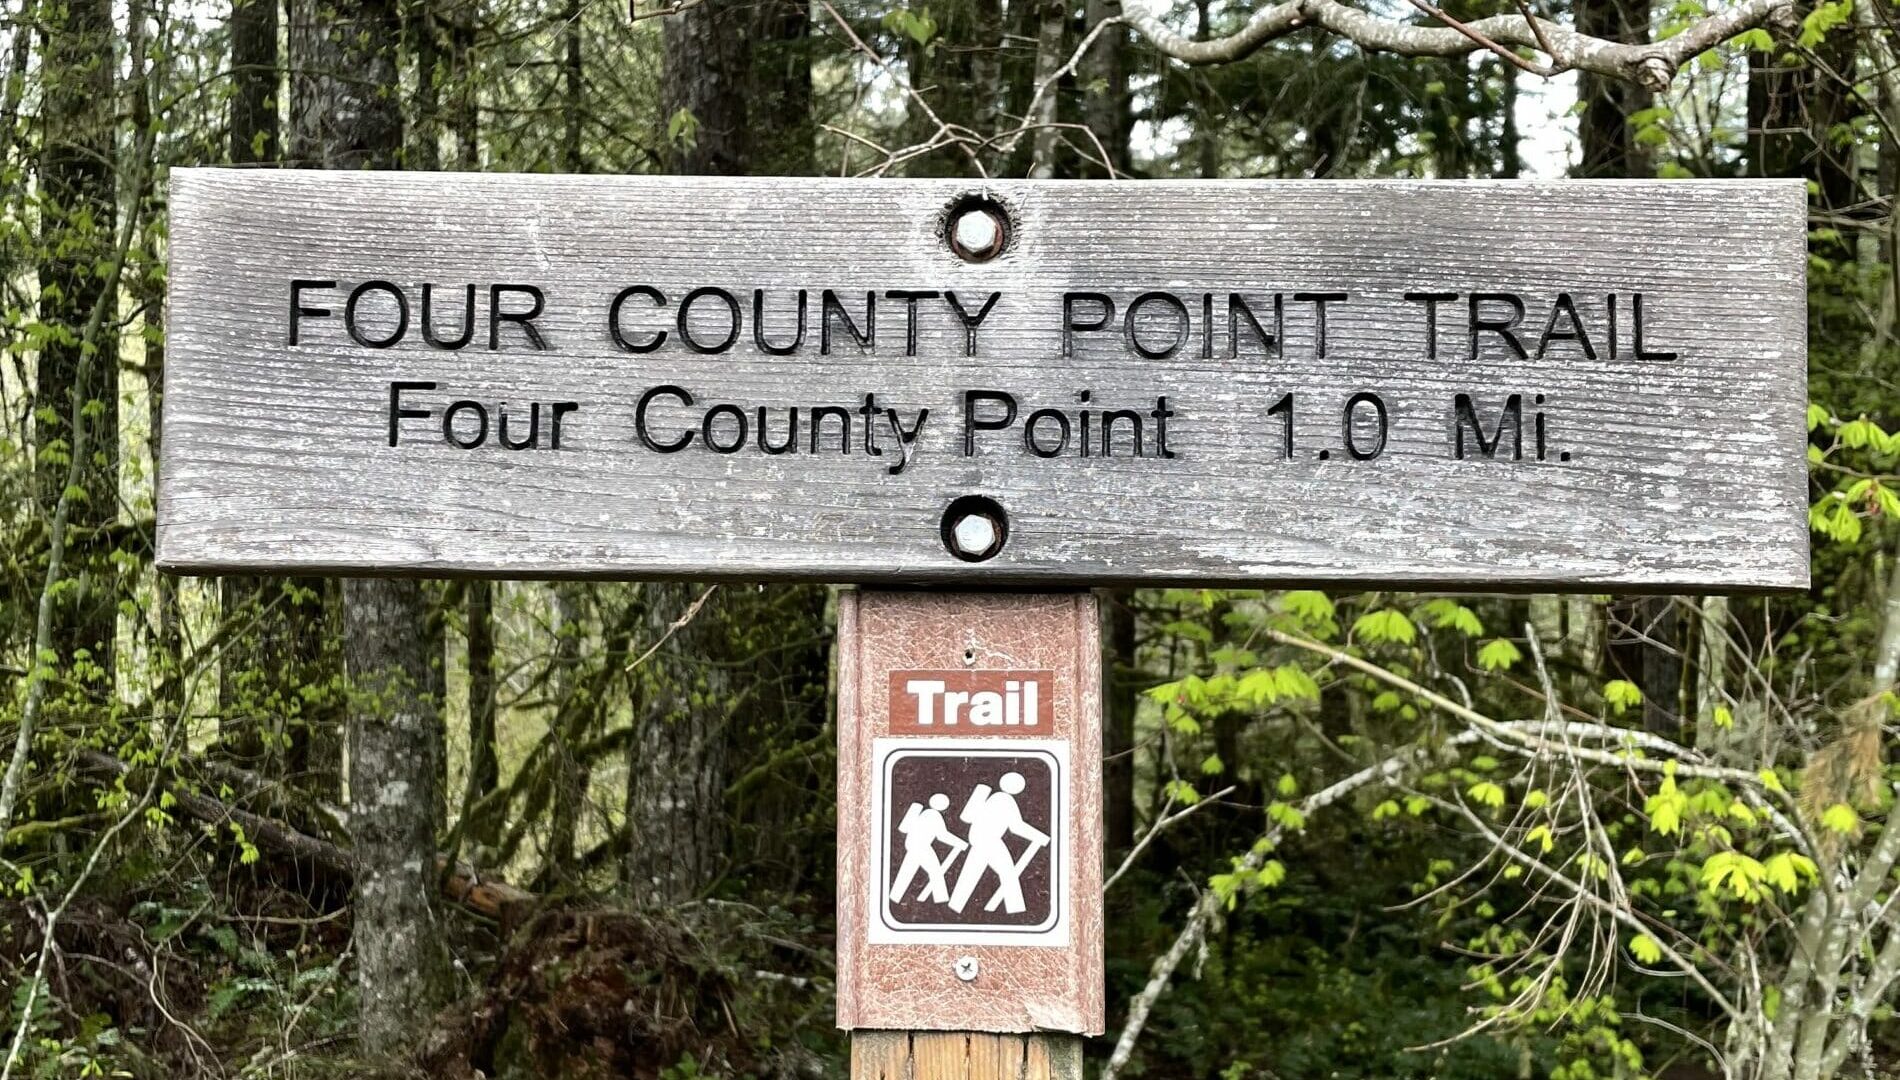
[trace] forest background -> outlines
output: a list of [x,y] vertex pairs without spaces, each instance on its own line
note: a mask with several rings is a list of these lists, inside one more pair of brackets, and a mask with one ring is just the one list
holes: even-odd
[[1900,216],[1900,79],[1889,0],[1568,0],[1160,5],[1148,0],[688,0],[627,8],[571,0],[18,0],[0,22],[0,1077],[839,1076],[847,1043],[832,1027],[834,735],[830,727],[834,591],[814,586],[167,578],[152,569],[153,462],[162,447],[167,169],[178,165],[777,175],[1360,178],[1572,177],[1803,177],[1809,192],[1813,590],[1772,598],[1129,590],[1105,592],[1109,1025],[1089,1061],[1104,1077],[1872,1077],[1900,1075],[1895,680],[1900,671]]

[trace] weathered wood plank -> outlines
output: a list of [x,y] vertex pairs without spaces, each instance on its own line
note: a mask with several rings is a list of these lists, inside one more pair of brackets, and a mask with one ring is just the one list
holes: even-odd
[[1021,1034],[885,1031],[866,1030],[852,1034],[851,1080],[1082,1080],[1081,1040],[1075,1036],[1049,1033]]
[[[1009,247],[993,262],[965,263],[942,240],[945,208],[974,185],[955,181],[836,181],[175,170],[171,294],[158,526],[159,562],[173,571],[342,572],[1038,584],[1363,582],[1533,589],[1803,588],[1807,582],[1804,445],[1805,365],[1804,198],[1798,181],[1577,183],[994,183],[983,187],[1014,219]],[[940,519],[952,499],[991,496],[1010,516],[1007,543],[989,562],[965,563],[946,551]],[[1018,414],[1008,429],[965,431],[966,393],[1010,394]],[[459,341],[470,284],[476,307],[466,347],[435,347],[422,340],[421,284],[433,284],[429,322],[436,341]],[[891,291],[954,292],[970,317],[1000,293],[971,336],[944,296],[892,297]],[[500,448],[501,402],[516,444],[538,402],[537,450]],[[634,423],[641,396],[668,385],[649,405],[650,443],[692,442],[670,454],[643,443]],[[861,331],[875,291],[875,347],[860,350],[825,289]],[[683,332],[674,312],[693,289],[726,289],[740,312],[736,335],[721,293],[698,293]],[[757,438],[783,443],[792,406],[801,411],[795,452],[766,453]],[[488,314],[528,311],[532,295],[492,286],[536,286],[543,308],[527,325]],[[1514,394],[1521,440],[1491,442]],[[392,382],[434,384],[399,392],[398,445],[389,445]],[[1229,302],[1233,293],[1279,342],[1271,349]],[[1094,333],[1101,305],[1065,293],[1107,294],[1117,317]],[[410,307],[405,334],[385,348],[397,321],[394,288]],[[931,410],[908,451],[893,431]],[[1042,408],[1035,434],[1052,458],[1031,452],[1022,428]],[[1102,457],[1103,410],[1124,415]],[[976,420],[1000,418],[1002,398],[979,398]],[[812,452],[813,408],[830,406],[823,433]],[[798,290],[806,290],[806,335],[795,341]],[[764,335],[755,338],[754,289],[763,291]]]

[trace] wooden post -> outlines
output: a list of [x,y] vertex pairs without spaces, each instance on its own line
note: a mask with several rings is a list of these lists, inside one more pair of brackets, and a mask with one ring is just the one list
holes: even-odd
[[853,1034],[850,1080],[1079,1080],[1082,1076],[1082,1040],[1078,1036],[1055,1033],[1009,1034],[974,1032],[864,1031]]
[[838,1024],[853,1031],[852,1077],[927,1080],[1081,1077],[1082,1036],[1103,1031],[1101,876],[1101,668],[1097,602],[1091,593],[1024,594],[863,591],[845,595],[839,613]]

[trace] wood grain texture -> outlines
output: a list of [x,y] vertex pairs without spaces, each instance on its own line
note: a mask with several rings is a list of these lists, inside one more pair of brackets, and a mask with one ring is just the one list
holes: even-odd
[[[158,561],[170,570],[776,579],[1009,586],[1127,583],[1387,583],[1494,589],[1794,589],[1808,584],[1804,448],[1805,364],[1804,197],[1799,181],[1537,182],[958,182],[175,170]],[[867,392],[907,418],[932,410],[906,469],[863,452],[856,412],[852,453],[647,450],[634,433],[635,402],[648,387],[686,387],[695,409],[664,399],[655,420],[670,436],[718,402],[768,409],[775,441],[789,406],[858,408]],[[575,400],[560,451],[457,450],[425,421],[405,421],[402,445],[386,444],[389,382],[434,381],[440,389],[411,400],[439,412],[454,398],[515,407]],[[1144,455],[1034,457],[1019,432],[1030,409],[1078,410],[1083,389],[1098,408],[1151,409],[1168,397],[1172,458]],[[1081,334],[1071,357],[1063,352],[1063,293],[1081,289],[1129,301],[1157,289],[1185,298],[1194,335],[1175,357],[1144,359],[1117,333]],[[694,287],[724,287],[741,300],[743,327],[730,352],[695,354],[649,300],[627,307],[629,334],[672,331],[656,352],[624,352],[608,335],[608,306],[618,290],[642,283],[666,293],[670,310]],[[458,330],[463,286],[497,283],[534,283],[546,292],[542,352],[505,323],[491,352],[485,321],[461,351],[421,343],[416,289],[435,282],[439,336]],[[965,264],[941,240],[945,208],[973,189],[1000,199],[1015,220],[1010,247],[991,263]],[[992,561],[966,564],[947,554],[938,531],[944,506],[969,492],[993,496],[1010,513],[1009,543]],[[410,333],[392,348],[364,348],[346,335],[340,310],[353,285],[377,278],[409,290]],[[1508,394],[1522,395],[1524,460],[1454,458],[1457,394],[1494,424]],[[1528,359],[1489,333],[1469,359],[1463,297],[1504,290],[1524,298]],[[1228,347],[1227,293],[1238,292],[1271,323],[1271,294],[1286,293],[1283,355]],[[1340,413],[1354,392],[1379,393],[1391,413],[1386,452],[1363,462],[1344,452]],[[879,292],[876,349],[860,353],[836,322],[829,355],[817,349],[823,289],[835,289],[861,323],[866,289]],[[888,290],[953,290],[971,306],[1001,292],[968,358],[963,328],[941,299],[918,302],[915,355],[907,355],[905,305]],[[961,396],[967,389],[1010,392],[1025,414],[963,455]],[[769,355],[753,338],[753,289],[765,289],[771,340],[790,339],[796,290],[809,291],[807,346],[789,355]],[[1534,344],[1560,292],[1571,295],[1597,355],[1557,339],[1539,361]],[[305,298],[336,313],[304,321],[298,347],[285,343],[293,277],[338,282]],[[1440,307],[1441,348],[1427,360],[1423,308],[1403,294],[1440,289],[1462,297]],[[715,299],[696,306],[688,328],[704,342],[723,338],[728,317]],[[1671,361],[1635,358],[1629,298],[1641,291],[1648,348],[1678,353]],[[1347,291],[1328,311],[1326,356],[1316,356],[1317,307],[1293,292]],[[372,338],[393,326],[393,304],[371,294],[359,313]],[[1149,345],[1168,340],[1173,316],[1151,303],[1137,323]],[[1268,409],[1295,393],[1295,457],[1282,459],[1282,420]],[[1606,294],[1620,296],[1620,355],[1608,355]],[[1216,333],[1203,359],[1199,297],[1214,294]],[[1546,413],[1550,457],[1529,450],[1537,410]]]
[[[1105,1030],[1101,843],[1101,655],[1097,599],[1089,593],[1035,594],[934,593],[863,590],[841,594],[838,619],[838,776],[837,1023],[840,1028],[1015,1032],[1058,1031],[1095,1035]],[[877,811],[870,793],[874,741],[891,733],[890,671],[967,668],[974,670],[1046,670],[1054,675],[1047,703],[1052,737],[1070,742],[1069,819],[1063,843],[1070,932],[1065,946],[871,943],[872,895],[882,889],[871,858]],[[958,979],[954,965],[963,956],[975,957],[981,972],[971,982]]]
[[1007,1034],[969,1032],[866,1031],[855,1032],[852,1038],[851,1080],[1082,1080],[1081,1038],[1053,1033]]

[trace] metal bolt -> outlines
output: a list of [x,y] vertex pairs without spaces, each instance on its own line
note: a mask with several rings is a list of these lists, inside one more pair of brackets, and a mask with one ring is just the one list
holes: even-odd
[[979,556],[995,544],[997,533],[996,523],[986,515],[979,513],[972,513],[961,518],[953,527],[953,535],[960,553],[971,556]]
[[969,495],[954,499],[944,511],[940,528],[942,542],[952,555],[965,562],[980,562],[990,559],[1001,551],[1008,539],[1009,525],[1007,513],[996,501],[985,496]]
[[996,257],[1004,248],[1007,238],[1007,223],[998,207],[984,202],[964,206],[954,211],[949,230],[950,247],[963,259],[970,262],[984,262]]
[[979,973],[979,963],[976,957],[966,955],[956,958],[953,967],[954,973],[959,980],[967,983],[975,980]]

